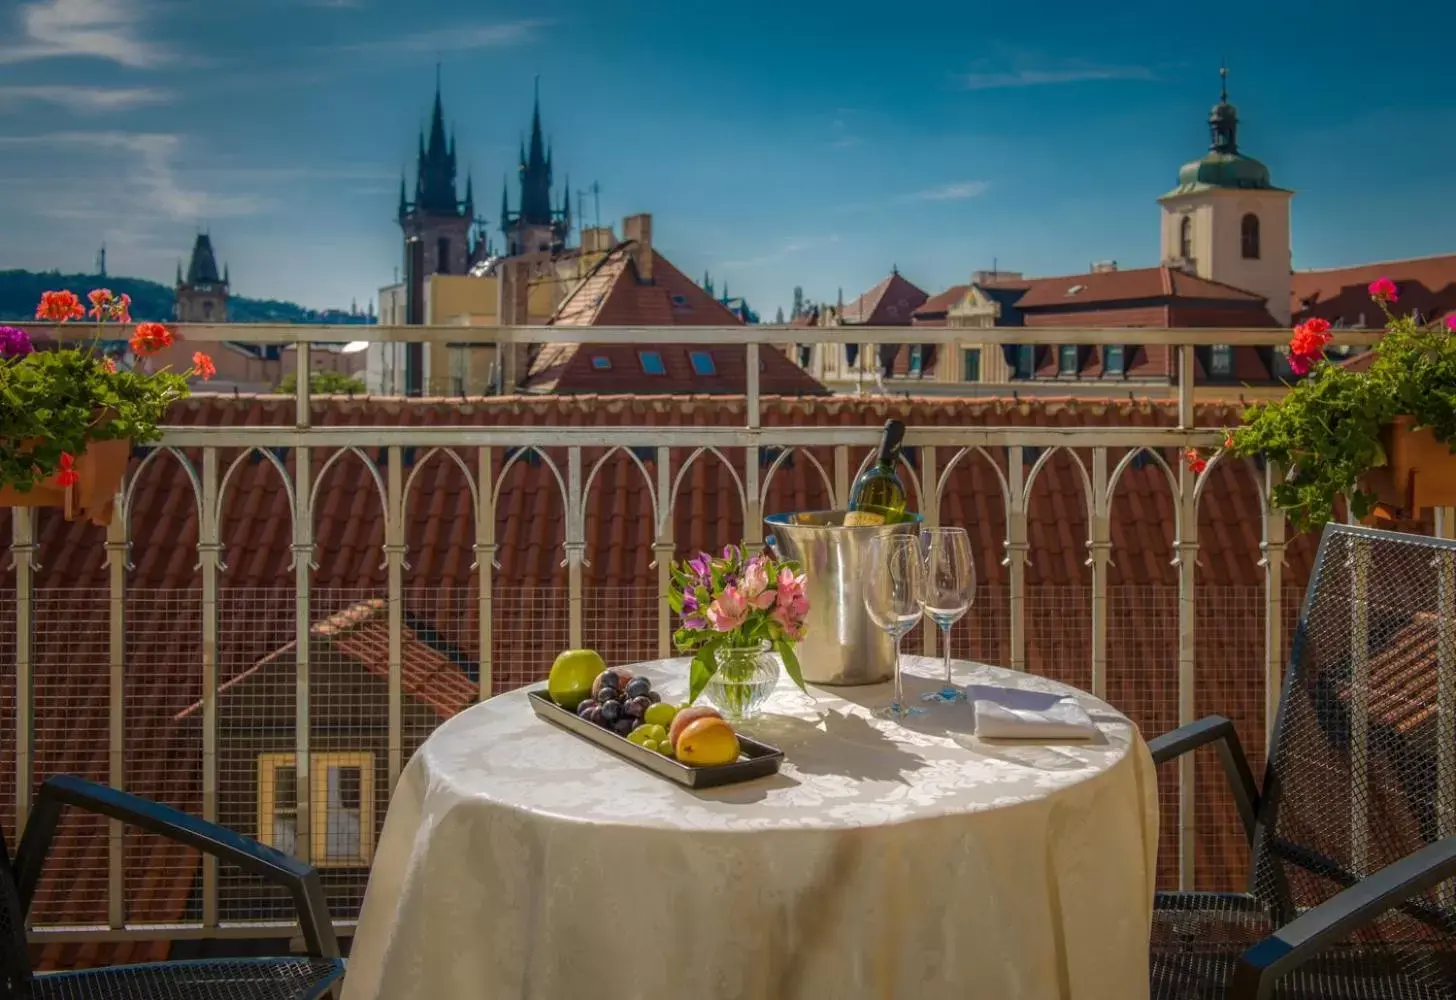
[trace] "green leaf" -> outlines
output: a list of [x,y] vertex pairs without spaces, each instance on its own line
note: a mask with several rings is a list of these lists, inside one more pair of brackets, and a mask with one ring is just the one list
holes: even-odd
[[786,639],[781,639],[774,644],[776,650],[782,658],[786,671],[798,687],[807,693],[801,670],[800,664],[794,649],[793,643]]
[[717,642],[710,642],[702,647],[693,658],[690,671],[690,692],[688,703],[693,704],[717,671],[717,662],[714,653]]

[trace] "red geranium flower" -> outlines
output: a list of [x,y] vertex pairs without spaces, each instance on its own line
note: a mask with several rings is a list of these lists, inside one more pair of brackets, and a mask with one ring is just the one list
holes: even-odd
[[167,347],[171,346],[174,341],[173,333],[163,324],[152,322],[139,324],[130,342],[131,350],[139,356],[150,356]]
[[1370,284],[1368,290],[1373,299],[1382,303],[1394,303],[1398,301],[1397,289],[1395,284],[1389,277],[1380,277]]
[[1197,449],[1188,449],[1185,453],[1185,457],[1189,470],[1196,475],[1201,474],[1206,468],[1208,464],[1207,460],[1203,458]]
[[1310,370],[1314,363],[1323,357],[1325,348],[1332,338],[1329,333],[1330,325],[1326,320],[1315,318],[1295,327],[1289,345],[1290,366],[1292,371],[1299,376],[1305,374]]
[[109,374],[115,374],[117,370],[115,360],[109,357],[102,359],[101,366],[104,371]]
[[85,311],[76,295],[68,290],[44,292],[36,311],[36,319],[58,322],[63,322],[84,317]]
[[80,479],[74,468],[74,457],[69,453],[63,453],[60,458],[59,470],[55,478],[59,486],[66,487],[74,486]]
[[1231,450],[1235,444],[1235,439],[1233,431],[1226,432],[1223,447],[1226,450]]
[[131,322],[129,309],[132,302],[131,297],[127,294],[123,293],[112,302],[111,307],[110,318],[119,323],[127,324]]
[[112,310],[114,299],[113,293],[108,289],[101,288],[91,291],[88,296],[91,306],[88,315],[93,318],[99,320],[106,318]]
[[193,372],[204,380],[211,380],[216,374],[216,368],[214,362],[206,353],[196,352],[193,356]]

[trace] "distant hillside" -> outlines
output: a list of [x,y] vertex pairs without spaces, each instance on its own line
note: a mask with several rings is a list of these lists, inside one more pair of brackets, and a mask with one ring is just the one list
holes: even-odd
[[[42,292],[48,290],[69,289],[84,299],[86,292],[97,287],[106,287],[118,294],[126,293],[132,297],[132,318],[137,321],[170,321],[173,317],[174,297],[173,288],[150,280],[124,277],[10,270],[0,272],[0,321],[32,320]],[[229,300],[229,317],[232,322],[249,323],[340,324],[371,322],[369,317],[344,310],[311,310],[290,302],[233,296]]]

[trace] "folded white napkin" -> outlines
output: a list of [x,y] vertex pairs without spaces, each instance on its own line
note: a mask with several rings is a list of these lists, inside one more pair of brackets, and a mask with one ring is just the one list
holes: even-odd
[[1091,739],[1099,732],[1085,709],[1073,698],[1035,691],[979,685],[967,686],[966,694],[973,707],[976,736],[986,738],[1052,740]]

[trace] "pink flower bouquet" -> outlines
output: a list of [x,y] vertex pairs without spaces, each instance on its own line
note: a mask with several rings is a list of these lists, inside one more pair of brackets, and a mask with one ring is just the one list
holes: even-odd
[[690,701],[695,700],[718,669],[716,649],[756,647],[766,643],[781,656],[786,671],[801,689],[805,686],[793,645],[804,636],[809,605],[805,589],[805,577],[796,562],[776,560],[766,553],[745,559],[741,546],[727,545],[718,559],[705,552],[671,567],[672,583],[668,597],[669,607],[682,618],[673,640],[681,653],[694,653],[690,681]]

